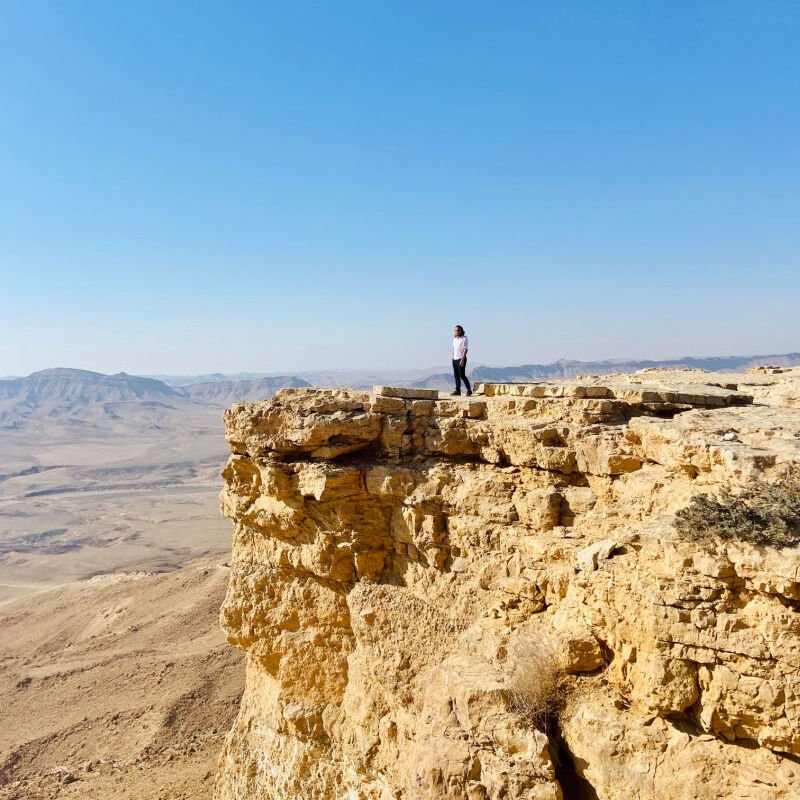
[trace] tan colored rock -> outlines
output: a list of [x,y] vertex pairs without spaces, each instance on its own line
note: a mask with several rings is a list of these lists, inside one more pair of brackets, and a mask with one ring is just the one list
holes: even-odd
[[698,734],[689,727],[658,718],[642,717],[633,711],[614,705],[612,698],[602,690],[574,701],[564,716],[563,733],[579,773],[600,799],[609,800],[661,800],[668,798],[699,800],[746,798],[753,800],[795,800],[800,786],[800,769],[796,763],[763,748],[752,749],[732,746],[710,735]]
[[606,657],[598,641],[587,624],[570,612],[566,604],[562,604],[557,607],[554,615],[548,620],[550,629],[547,635],[552,649],[564,670],[569,674],[593,672],[606,665]]
[[531,385],[486,384],[481,398],[435,400],[397,388],[371,394],[337,390],[283,389],[268,403],[235,405],[224,415],[231,456],[223,472],[222,510],[235,522],[231,581],[220,619],[231,643],[247,652],[247,683],[237,722],[228,736],[217,779],[216,800],[287,800],[291,798],[389,800],[560,798],[569,765],[555,768],[555,722],[539,722],[514,709],[512,677],[527,668],[515,643],[532,634],[556,665],[569,701],[558,722],[577,771],[601,800],[639,800],[674,796],[678,785],[690,799],[800,797],[796,759],[800,756],[800,549],[772,550],[733,542],[701,545],[679,540],[671,516],[697,494],[744,486],[756,478],[777,479],[800,460],[800,408],[752,403],[767,381],[796,379],[777,372],[715,380],[713,373],[648,374]]
[[414,389],[402,387],[376,386],[373,389],[373,394],[384,397],[413,399],[422,400],[437,400],[439,394],[438,390],[418,389]]
[[578,568],[583,572],[591,572],[597,569],[600,562],[604,561],[610,558],[612,554],[619,546],[618,542],[609,538],[596,541],[579,551],[576,556]]

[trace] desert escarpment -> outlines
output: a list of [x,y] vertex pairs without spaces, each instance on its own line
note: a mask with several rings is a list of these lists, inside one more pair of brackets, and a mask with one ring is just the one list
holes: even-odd
[[[422,392],[286,389],[265,403],[234,405],[224,415],[231,456],[224,471],[223,512],[235,522],[231,579],[221,618],[229,641],[247,652],[246,688],[237,720],[228,735],[217,778],[217,800],[315,798],[511,800],[515,798],[800,798],[800,552],[729,541],[686,542],[673,527],[674,514],[696,495],[783,479],[800,461],[799,371],[722,376],[696,371],[593,378],[556,384],[486,385],[474,397],[438,400]],[[557,719],[531,719],[514,701],[516,676],[533,671],[532,647],[561,670],[568,697]]]

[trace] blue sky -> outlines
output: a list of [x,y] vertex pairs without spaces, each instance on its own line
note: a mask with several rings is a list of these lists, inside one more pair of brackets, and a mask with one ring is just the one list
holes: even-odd
[[571,359],[800,351],[800,58],[800,4],[793,2],[424,2],[380,0],[321,2],[51,2],[5,0],[0,12],[0,376],[55,366],[146,373],[289,371],[323,368],[445,366],[450,329],[461,322],[471,337],[471,361],[496,365]]

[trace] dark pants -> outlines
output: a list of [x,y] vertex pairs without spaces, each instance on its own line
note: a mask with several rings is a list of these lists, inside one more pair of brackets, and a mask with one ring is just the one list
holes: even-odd
[[465,357],[463,367],[459,359],[453,359],[452,362],[453,370],[456,386],[456,392],[461,392],[461,382],[463,381],[466,388],[467,392],[471,392],[471,386],[466,374],[466,359]]

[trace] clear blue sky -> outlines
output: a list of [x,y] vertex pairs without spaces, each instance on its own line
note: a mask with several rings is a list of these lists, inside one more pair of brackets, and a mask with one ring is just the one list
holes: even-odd
[[800,351],[800,2],[498,2],[382,0],[319,2],[3,1],[0,17],[0,376],[54,366],[145,373],[446,365],[451,326],[461,322],[471,337],[473,363],[510,364],[567,359]]

